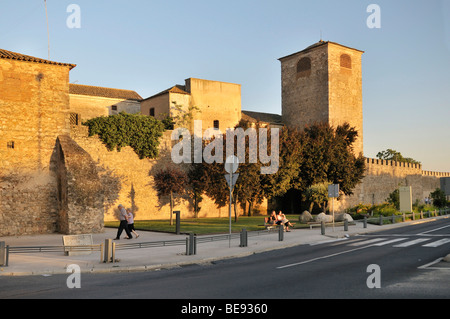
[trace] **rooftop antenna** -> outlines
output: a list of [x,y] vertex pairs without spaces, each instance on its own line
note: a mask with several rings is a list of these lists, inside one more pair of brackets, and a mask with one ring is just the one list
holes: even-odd
[[45,9],[46,17],[47,29],[48,45],[48,59],[50,59],[50,46],[49,29],[48,17],[47,8],[47,0],[44,0]]

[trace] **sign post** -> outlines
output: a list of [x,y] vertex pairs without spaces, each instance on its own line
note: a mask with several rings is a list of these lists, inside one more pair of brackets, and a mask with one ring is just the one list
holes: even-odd
[[331,197],[332,199],[332,211],[333,227],[333,231],[335,230],[335,226],[334,207],[334,199],[338,197],[339,197],[339,184],[332,184],[328,186],[328,197]]
[[239,175],[239,174],[235,173],[237,170],[239,165],[239,161],[237,157],[233,155],[232,155],[228,157],[227,158],[225,164],[225,170],[228,174],[225,177],[227,181],[230,190],[229,195],[229,247],[231,247],[231,216],[232,196],[232,192],[235,184]]
[[407,186],[403,187],[399,187],[399,193],[400,211],[403,212],[412,212],[412,187],[410,186]]

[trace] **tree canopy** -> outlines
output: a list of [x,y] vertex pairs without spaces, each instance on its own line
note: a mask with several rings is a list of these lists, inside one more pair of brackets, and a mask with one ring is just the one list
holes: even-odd
[[[260,169],[262,164],[259,160],[254,163],[249,163],[248,140],[246,142],[246,162],[239,165],[238,173],[240,174],[233,192],[233,196],[243,207],[247,207],[247,213],[251,216],[254,205],[261,203],[264,198],[271,198],[277,196],[282,196],[291,189],[295,189],[305,193],[311,186],[323,183],[339,184],[341,192],[347,195],[351,195],[355,186],[364,178],[365,164],[364,158],[360,155],[355,157],[352,146],[357,136],[357,132],[347,124],[339,126],[335,129],[327,124],[319,124],[307,128],[303,131],[287,127],[282,128],[279,137],[280,151],[278,171],[273,174],[261,174]],[[224,178],[225,172],[223,164],[214,163],[210,164],[202,163],[197,165],[195,169],[203,171],[204,190],[207,195],[212,198],[220,208],[228,204],[228,187]],[[240,122],[241,127],[247,128],[248,123]],[[227,142],[224,135],[223,143]]]
[[160,139],[164,131],[164,124],[160,121],[151,116],[147,116],[136,114],[130,114],[122,112],[117,115],[99,117],[91,119],[82,124],[89,127],[89,136],[98,135],[99,137],[109,150],[115,150],[120,151],[124,146],[131,146],[140,159],[147,158],[155,159],[159,153],[159,149]]
[[172,226],[173,220],[174,194],[183,194],[187,185],[188,178],[185,172],[181,170],[170,167],[160,171],[155,174],[154,179],[155,187],[158,193],[158,196],[169,196],[170,204],[170,223]]
[[415,164],[421,164],[421,162],[414,159],[413,158],[405,157],[399,152],[395,150],[391,149],[386,149],[388,150],[382,151],[377,153],[376,157],[379,159],[386,160],[390,160]]

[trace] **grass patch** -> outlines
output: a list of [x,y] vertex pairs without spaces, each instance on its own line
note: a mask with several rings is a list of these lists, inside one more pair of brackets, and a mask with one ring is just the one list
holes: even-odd
[[[180,228],[182,233],[194,233],[198,235],[215,234],[225,234],[229,232],[229,217],[223,218],[199,218],[197,219],[193,218],[181,219]],[[232,217],[231,226],[232,233],[239,233],[244,227],[248,231],[264,230],[264,216],[253,216],[249,217],[245,216],[240,216],[237,222],[234,221],[234,217]],[[134,225],[137,230],[155,231],[175,233],[176,228],[174,219],[174,225],[170,225],[169,220],[150,220],[140,221],[136,220]],[[105,222],[105,227],[111,227],[116,228],[120,225],[118,221],[111,221],[109,222]],[[298,222],[298,215],[288,215],[287,218],[294,222]]]

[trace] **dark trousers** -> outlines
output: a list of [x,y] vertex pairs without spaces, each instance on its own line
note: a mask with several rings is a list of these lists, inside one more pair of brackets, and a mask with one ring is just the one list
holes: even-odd
[[121,235],[123,230],[125,230],[128,237],[131,238],[132,238],[131,232],[130,232],[128,228],[128,224],[126,220],[122,220],[121,222],[120,220],[120,224],[118,229],[116,238],[119,239]]

